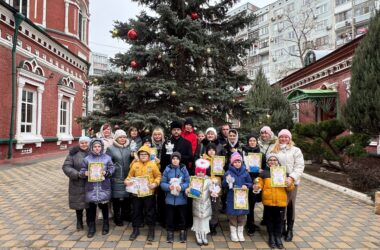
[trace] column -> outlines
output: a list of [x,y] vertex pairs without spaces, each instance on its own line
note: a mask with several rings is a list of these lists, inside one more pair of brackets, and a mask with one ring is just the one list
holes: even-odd
[[72,120],[73,114],[73,107],[74,97],[70,97],[69,104],[69,124],[68,124],[69,126],[68,131],[69,129],[68,134],[71,135],[72,135],[72,124],[73,126],[72,122],[73,118]]
[[19,79],[18,84],[17,95],[17,118],[16,129],[16,133],[15,138],[18,139],[21,133],[21,108],[23,87],[25,86],[25,81]]
[[69,8],[69,1],[65,0],[65,33],[68,33],[69,32],[68,28]]
[[[58,105],[57,109],[58,107],[57,114],[58,114],[57,119],[57,137],[59,137],[60,131],[60,123],[61,119],[60,118],[60,109],[63,96],[62,92],[61,94],[60,92],[58,95]],[[59,141],[59,138],[58,139]]]
[[45,28],[46,26],[46,1],[48,0],[43,0],[43,19],[42,24]]
[[42,93],[44,92],[44,88],[43,86],[39,86],[37,89],[38,94],[37,98],[38,102],[37,111],[37,130],[36,132],[37,136],[42,138],[41,133],[41,128],[42,110]]

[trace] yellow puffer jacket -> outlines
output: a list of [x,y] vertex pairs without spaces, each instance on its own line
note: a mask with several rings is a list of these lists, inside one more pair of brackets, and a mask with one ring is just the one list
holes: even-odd
[[[130,169],[127,179],[134,177],[137,177],[148,176],[150,184],[155,183],[156,183],[158,187],[160,185],[161,177],[161,173],[156,163],[153,161],[148,160],[147,162],[135,161],[134,160],[131,164]],[[144,151],[149,153],[150,155],[150,150],[148,147],[144,146],[140,148],[138,152]]]
[[262,177],[258,177],[258,185],[262,190],[262,201],[263,205],[269,206],[286,207],[287,205],[287,192],[285,191],[292,191],[295,187],[293,182],[290,186],[289,186],[285,188],[283,187],[271,187],[271,182],[270,173],[269,169],[265,169],[262,175]]

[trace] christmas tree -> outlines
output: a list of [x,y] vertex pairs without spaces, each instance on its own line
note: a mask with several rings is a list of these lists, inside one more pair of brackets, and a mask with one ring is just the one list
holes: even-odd
[[343,109],[343,117],[353,131],[367,134],[372,136],[379,135],[380,131],[380,73],[379,75],[380,67],[380,15],[378,11],[375,16],[371,19],[369,26],[369,30],[365,37],[355,52],[352,67],[352,75],[350,85],[350,95]]
[[262,126],[266,125],[271,127],[273,131],[278,131],[284,128],[290,129],[293,125],[292,118],[292,114],[289,103],[282,93],[279,87],[271,87],[262,69],[260,68],[252,85],[243,103],[245,114],[242,118],[242,127],[248,132],[258,132]]
[[215,4],[204,0],[182,0],[170,1],[142,0],[137,2],[150,9],[151,15],[144,11],[135,18],[125,22],[116,21],[112,34],[113,38],[121,39],[131,45],[129,52],[117,54],[112,60],[115,65],[132,74],[110,74],[96,80],[101,87],[100,95],[108,109],[104,114],[95,114],[83,120],[85,125],[91,126],[96,122],[108,120],[123,126],[136,125],[141,129],[151,129],[153,125],[161,125],[167,127],[171,121],[188,117],[192,117],[196,126],[201,128],[226,122],[227,117],[235,117],[239,115],[241,107],[242,86],[249,84],[246,73],[235,69],[243,65],[243,59],[252,41],[246,39],[236,40],[235,35],[252,21],[255,17],[245,12],[232,16],[226,14],[237,1],[219,1]]

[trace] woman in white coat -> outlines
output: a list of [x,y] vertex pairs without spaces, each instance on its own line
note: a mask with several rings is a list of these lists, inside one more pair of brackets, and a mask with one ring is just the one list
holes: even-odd
[[290,130],[284,129],[279,132],[277,141],[272,149],[272,153],[276,154],[277,158],[282,166],[286,166],[288,176],[287,181],[289,186],[292,183],[294,183],[296,188],[292,191],[288,193],[288,197],[287,204],[286,214],[283,233],[287,242],[292,241],[293,235],[293,228],[295,217],[295,208],[297,191],[300,180],[304,170],[304,160],[303,155],[300,149],[296,146],[292,140],[292,136]]

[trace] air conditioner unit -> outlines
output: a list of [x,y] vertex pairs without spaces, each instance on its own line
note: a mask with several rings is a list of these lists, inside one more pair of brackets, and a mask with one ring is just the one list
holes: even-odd
[[318,19],[318,17],[319,16],[315,15],[313,17],[314,20]]
[[277,16],[278,18],[282,18],[282,14],[278,14]]
[[332,27],[330,26],[326,26],[326,30],[331,30]]
[[352,24],[348,21],[346,21],[345,24],[346,26],[350,26]]
[[276,57],[272,57],[272,61],[275,62],[277,61],[277,58]]
[[274,38],[270,38],[270,42],[274,42]]
[[273,16],[271,19],[272,22],[276,20],[275,16],[274,18]]

